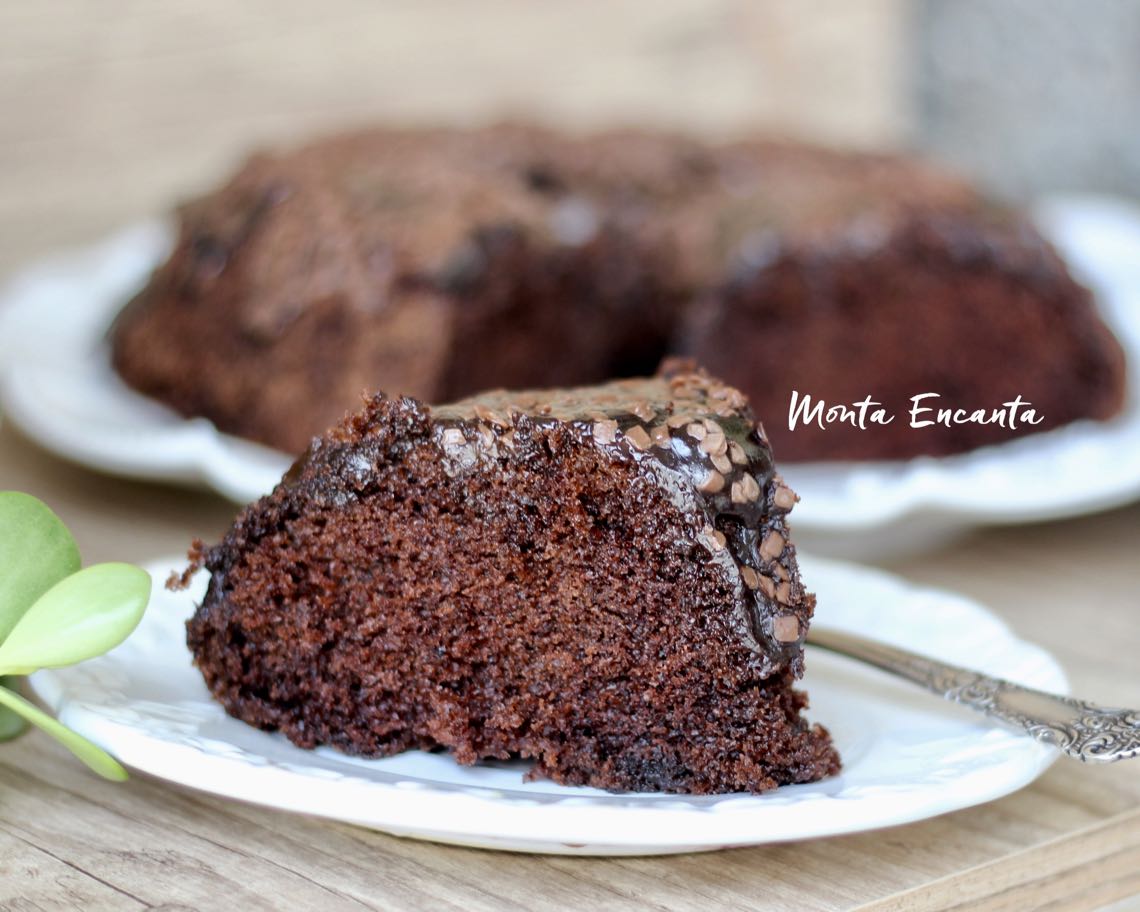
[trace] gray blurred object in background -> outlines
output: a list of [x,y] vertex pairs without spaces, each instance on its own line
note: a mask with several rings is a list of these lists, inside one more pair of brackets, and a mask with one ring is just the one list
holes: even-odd
[[1027,198],[1051,190],[1090,190],[1140,196],[1140,1],[1123,0],[914,0],[913,17],[915,118],[912,139],[916,148],[969,174],[1007,196]]

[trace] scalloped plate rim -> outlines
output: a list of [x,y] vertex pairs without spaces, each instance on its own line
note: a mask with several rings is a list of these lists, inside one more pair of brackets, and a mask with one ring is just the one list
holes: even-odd
[[[400,835],[466,845],[534,852],[607,855],[676,853],[843,834],[911,822],[998,798],[1030,783],[1058,757],[1057,751],[983,722],[958,738],[977,745],[982,765],[955,776],[935,771],[934,782],[843,786],[843,776],[808,785],[780,789],[766,796],[717,796],[704,799],[657,795],[614,795],[541,783],[537,797],[495,797],[500,787],[440,781],[433,786],[359,780],[372,765],[392,762],[351,760],[327,751],[307,752],[289,745],[282,736],[259,733],[211,708],[225,730],[243,738],[268,738],[274,756],[293,757],[294,764],[251,756],[247,748],[177,732],[157,736],[129,719],[116,721],[115,699],[99,696],[98,673],[146,675],[134,662],[160,662],[170,676],[169,656],[143,640],[133,647],[130,640],[118,651],[74,668],[38,672],[30,679],[33,689],[65,722],[112,752],[130,768],[171,782],[260,805],[336,819]],[[1007,625],[975,602],[945,591],[914,586],[885,572],[804,555],[805,571],[834,592],[861,591],[864,599],[876,597],[875,612],[895,598],[893,612],[941,606],[926,624],[937,649],[974,650],[970,637],[983,636],[993,651],[990,663],[1020,656],[1023,681],[1067,693],[1065,674],[1047,652],[1015,637]],[[828,690],[825,680],[851,664],[812,650],[806,689]],[[947,713],[969,713],[900,684],[901,694],[913,694],[937,732]],[[147,616],[155,624],[154,612],[180,605],[183,614],[192,609],[193,596],[160,591]],[[948,619],[968,631],[956,647],[937,628]],[[148,567],[159,583],[177,562],[164,559]],[[175,705],[136,700],[158,719]],[[405,753],[406,764],[445,762],[417,752]],[[857,749],[856,766],[867,761],[876,744]],[[188,664],[188,654],[182,641],[169,645]],[[446,760],[451,775],[464,778],[470,773]],[[847,608],[847,624],[869,609]],[[827,663],[833,664],[811,681],[811,667]],[[401,780],[425,781],[422,774],[395,773]],[[350,770],[333,774],[321,763]],[[896,637],[904,645],[915,633]]]

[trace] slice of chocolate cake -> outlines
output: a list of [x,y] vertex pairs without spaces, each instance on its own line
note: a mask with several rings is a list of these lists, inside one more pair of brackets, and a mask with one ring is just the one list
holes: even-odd
[[412,748],[448,748],[459,763],[515,756],[534,759],[536,773],[561,783],[622,790],[710,793],[763,790],[834,774],[840,764],[826,731],[800,717],[807,698],[791,686],[802,672],[803,644],[815,601],[801,583],[785,517],[797,499],[775,473],[767,441],[741,394],[702,373],[681,366],[671,376],[544,392],[495,392],[436,408],[380,395],[311,448],[273,493],[247,508],[221,543],[194,556],[212,574],[206,597],[188,626],[188,643],[210,689],[232,715],[310,748],[324,743],[353,754],[378,758]]

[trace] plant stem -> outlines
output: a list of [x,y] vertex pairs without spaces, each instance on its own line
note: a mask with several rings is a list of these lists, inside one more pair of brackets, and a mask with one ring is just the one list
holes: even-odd
[[95,772],[107,779],[121,781],[127,779],[128,775],[125,769],[105,751],[87,739],[74,732],[21,696],[6,688],[0,686],[0,704],[20,715],[59,741]]

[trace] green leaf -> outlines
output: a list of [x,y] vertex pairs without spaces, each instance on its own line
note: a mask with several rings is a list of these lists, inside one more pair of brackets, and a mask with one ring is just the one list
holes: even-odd
[[151,577],[139,567],[120,563],[106,563],[89,567],[63,579],[45,593],[25,612],[0,647],[0,674],[26,674],[35,669],[68,665],[102,654],[122,642],[136,627],[146,609],[151,587]]
[[63,522],[41,501],[22,492],[0,491],[0,643],[4,640],[23,615],[39,597],[54,585],[80,568],[80,556],[74,540]]
[[[0,742],[14,739],[25,732],[29,724],[24,718],[6,707],[0,706]],[[8,687],[15,691],[17,678],[0,677],[0,687]]]
[[10,709],[58,740],[76,756],[94,771],[105,778],[121,782],[129,777],[126,770],[106,752],[85,738],[72,731],[19,695],[0,686],[0,703]]

